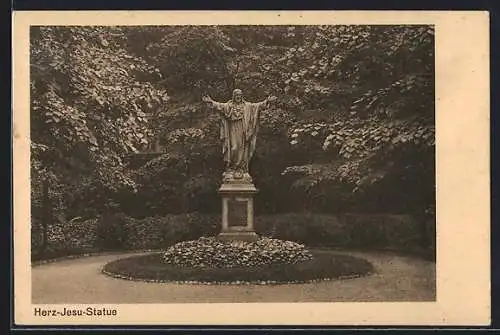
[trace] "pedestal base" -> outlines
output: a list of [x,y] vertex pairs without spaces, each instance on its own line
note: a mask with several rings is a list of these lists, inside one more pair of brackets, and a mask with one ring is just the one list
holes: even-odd
[[222,241],[238,241],[253,242],[259,240],[259,235],[252,231],[229,231],[223,232],[221,231],[217,236],[216,238]]
[[227,240],[254,241],[260,238],[254,231],[254,222],[253,197],[258,191],[251,182],[242,181],[237,183],[224,183],[219,190],[222,198],[222,228],[218,238],[222,240]]

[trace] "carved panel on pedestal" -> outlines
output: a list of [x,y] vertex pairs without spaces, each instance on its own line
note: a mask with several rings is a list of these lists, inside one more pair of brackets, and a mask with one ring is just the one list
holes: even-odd
[[228,212],[228,227],[247,227],[247,200],[239,200],[234,198],[230,198],[227,200]]

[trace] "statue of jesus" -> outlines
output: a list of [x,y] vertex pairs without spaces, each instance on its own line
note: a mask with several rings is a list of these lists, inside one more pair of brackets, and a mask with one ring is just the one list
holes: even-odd
[[226,170],[224,174],[224,179],[228,180],[245,178],[251,180],[249,173],[249,163],[255,150],[256,140],[258,129],[258,123],[260,111],[268,106],[270,102],[274,102],[277,98],[271,95],[263,101],[255,103],[245,101],[241,89],[235,89],[231,100],[225,103],[216,102],[210,96],[205,96],[201,99],[209,104],[219,112],[222,117],[221,134],[221,138],[223,142],[223,155],[226,166]]

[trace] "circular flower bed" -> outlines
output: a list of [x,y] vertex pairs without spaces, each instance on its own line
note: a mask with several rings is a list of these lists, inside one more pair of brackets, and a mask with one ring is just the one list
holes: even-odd
[[372,264],[361,258],[325,251],[313,251],[311,259],[293,264],[270,264],[259,267],[182,267],[166,264],[163,253],[155,253],[146,255],[134,256],[113,261],[105,265],[101,272],[105,274],[116,278],[139,281],[190,284],[222,284],[245,285],[251,284],[266,285],[289,284],[315,282],[327,280],[354,278],[370,274],[373,270]]
[[312,254],[306,249],[304,245],[290,241],[286,241],[262,237],[258,240],[253,242],[237,241],[223,241],[219,240],[214,237],[203,237],[196,240],[181,242],[174,245],[168,248],[163,255],[163,260],[167,264],[179,267],[200,268],[226,268],[249,267],[259,267],[271,265],[288,264],[295,264],[312,259]]

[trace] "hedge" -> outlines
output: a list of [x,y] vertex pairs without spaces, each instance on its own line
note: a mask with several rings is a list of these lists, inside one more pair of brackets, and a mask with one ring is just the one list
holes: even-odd
[[[32,259],[37,260],[68,254],[92,251],[117,251],[165,248],[179,241],[192,240],[202,236],[215,236],[220,228],[220,215],[190,213],[138,219],[129,217],[123,214],[114,214],[104,215],[97,219],[83,220],[74,220],[66,223],[58,221],[49,226],[47,231],[48,241],[43,249],[41,228],[34,221],[32,228]],[[360,214],[326,215],[295,213],[288,214],[256,216],[255,226],[258,233],[272,238],[295,241],[313,247],[331,247],[352,249],[391,250],[402,252],[418,253],[431,258],[435,252],[433,240],[428,238],[434,231],[433,225],[422,228],[422,224],[405,215],[379,214]]]
[[292,214],[275,215],[256,217],[256,230],[262,234],[276,238],[293,240],[311,246],[318,246],[346,248],[406,251],[418,251],[423,248],[433,247],[425,244],[426,238],[423,234],[421,224],[407,215],[381,214],[350,214],[334,215],[300,214],[290,213]]

